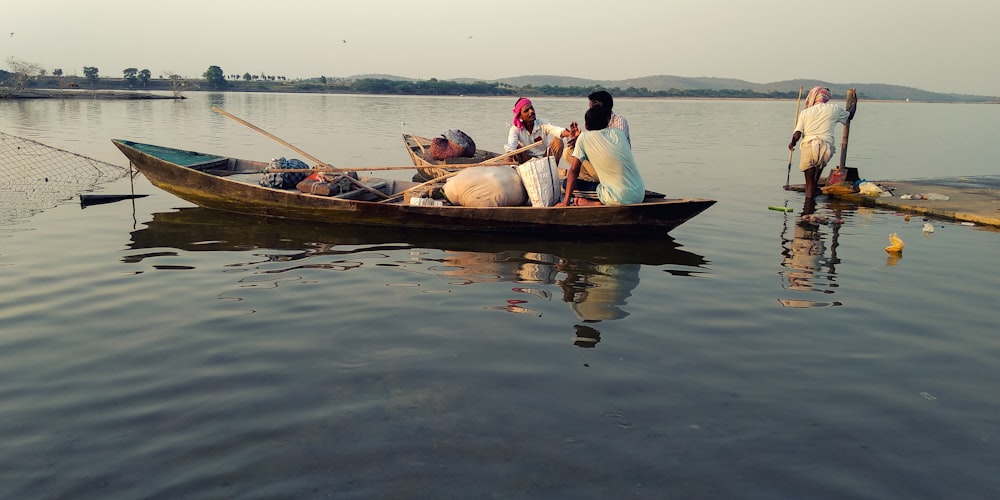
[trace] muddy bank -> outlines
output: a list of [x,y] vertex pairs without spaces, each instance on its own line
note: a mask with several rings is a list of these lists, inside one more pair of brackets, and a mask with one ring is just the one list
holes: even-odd
[[[922,214],[984,226],[1000,231],[1000,176],[972,176],[968,177],[946,177],[942,178],[892,181],[875,181],[881,188],[889,191],[893,196],[873,197],[853,192],[839,193],[825,196],[832,196],[866,206],[877,206],[908,213]],[[925,197],[908,197],[903,195],[925,195],[929,193],[941,195],[943,199],[929,199]],[[804,185],[796,184],[785,187],[791,191],[804,191]]]
[[146,92],[122,90],[94,90],[72,89],[27,89],[8,92],[0,92],[0,99],[39,99],[46,98],[69,99],[107,99],[111,100],[148,99],[185,99],[181,96],[154,94]]

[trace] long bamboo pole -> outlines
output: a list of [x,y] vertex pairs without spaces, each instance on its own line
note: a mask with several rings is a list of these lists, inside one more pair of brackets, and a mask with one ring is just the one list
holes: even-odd
[[[334,172],[381,171],[410,170],[420,168],[430,168],[459,169],[483,166],[495,166],[500,162],[514,155],[519,154],[541,144],[542,140],[527,146],[523,147],[505,154],[476,163],[466,164],[448,164],[417,166],[386,166],[364,167],[340,167],[329,171]],[[317,169],[272,169],[268,172],[305,172],[328,171],[321,168]]]
[[[228,117],[284,145],[290,149],[298,153],[322,167],[325,171],[336,172],[341,172],[343,171],[318,159],[278,137],[238,117],[227,112],[216,106],[210,108],[217,113]],[[380,191],[376,190],[349,176],[346,176],[355,186],[377,196],[385,200],[388,196]]]
[[340,170],[335,167],[314,157],[308,153],[280,138],[238,117],[227,112],[216,106],[211,106],[212,111],[232,119],[280,143],[326,169],[336,172]]
[[[797,122],[803,89],[801,85],[798,95],[796,110],[793,123],[793,134],[797,126]],[[787,188],[790,182],[790,174],[792,163],[794,150],[789,149],[789,158],[787,170],[786,175],[786,179],[785,188]]]

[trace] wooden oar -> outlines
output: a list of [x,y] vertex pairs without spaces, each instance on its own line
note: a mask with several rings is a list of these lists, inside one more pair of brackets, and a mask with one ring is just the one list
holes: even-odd
[[499,165],[484,163],[461,164],[453,164],[439,165],[431,167],[405,166],[387,166],[365,167],[338,167],[337,170],[326,170],[321,168],[299,169],[271,169],[267,172],[329,172],[333,173],[342,172],[392,171],[405,170],[412,170],[420,168],[436,168],[459,169],[484,166],[500,166]]
[[[291,144],[272,134],[244,120],[221,109],[216,106],[210,108],[215,112],[228,117],[284,145],[290,149],[298,153],[322,167],[325,171],[336,172],[343,171],[318,159]],[[374,189],[349,176],[345,176],[356,186],[385,200],[388,196],[380,191]]]
[[[803,90],[803,86],[800,86],[797,102],[796,110],[793,125],[793,135],[797,124],[797,120],[799,113],[799,109]],[[790,171],[791,169],[794,150],[789,150],[789,157],[788,166],[786,174],[786,181],[785,188],[787,188],[789,184],[790,180]]]
[[[846,157],[848,146],[848,142],[851,119],[849,117],[843,127],[843,133],[840,156],[840,163],[837,169],[842,169],[846,167]],[[856,106],[857,99],[854,87],[847,90],[846,102],[849,110],[851,107],[853,101],[853,106]]]
[[298,153],[317,164],[332,171],[340,170],[320,160],[293,145],[274,135],[238,117],[227,112],[216,106],[210,108],[217,113],[230,118],[278,142]]
[[541,140],[533,144],[487,160],[478,163],[462,164],[446,164],[422,166],[387,166],[365,167],[338,167],[332,170],[326,170],[322,168],[304,169],[270,169],[269,172],[314,172],[318,171],[322,172],[326,171],[335,172],[380,171],[411,170],[421,168],[436,168],[459,169],[482,166],[494,166],[497,162],[515,155],[541,144]]
[[[385,171],[412,170],[423,167],[412,166],[388,166],[366,167],[339,167],[335,170],[328,170],[321,168],[295,169],[294,168],[284,169],[269,169],[268,172],[328,172],[332,173],[343,172]],[[448,165],[448,168],[465,168],[479,166],[483,166],[477,162],[476,164],[464,164]]]

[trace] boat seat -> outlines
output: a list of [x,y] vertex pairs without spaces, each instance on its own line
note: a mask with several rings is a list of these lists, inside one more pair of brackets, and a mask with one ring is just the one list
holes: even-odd
[[[332,196],[334,198],[371,201],[377,198],[375,195],[361,188],[356,189]],[[381,192],[387,195],[391,195],[394,187],[394,182],[390,180],[372,180],[362,182],[368,187]]]
[[197,163],[193,163],[185,166],[191,169],[206,172],[209,170],[217,170],[221,172],[214,172],[215,175],[231,171],[228,167],[229,165],[229,158],[219,158],[217,159]]

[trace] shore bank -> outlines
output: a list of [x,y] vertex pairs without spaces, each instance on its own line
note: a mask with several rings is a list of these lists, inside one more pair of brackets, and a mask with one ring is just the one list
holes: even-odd
[[[840,193],[833,195],[826,195],[867,206],[875,206],[909,213],[925,215],[985,226],[1000,230],[1000,176],[964,176],[943,178],[888,181],[875,181],[876,184],[892,193],[890,197],[876,197],[866,196],[859,193]],[[934,193],[947,197],[947,199],[937,200],[902,198],[904,194],[916,195]],[[792,191],[804,191],[804,184],[795,184],[785,188]]]
[[124,90],[94,90],[72,89],[25,89],[4,94],[0,94],[0,99],[104,99],[114,100],[147,99],[186,99],[182,96],[153,94],[147,92]]

